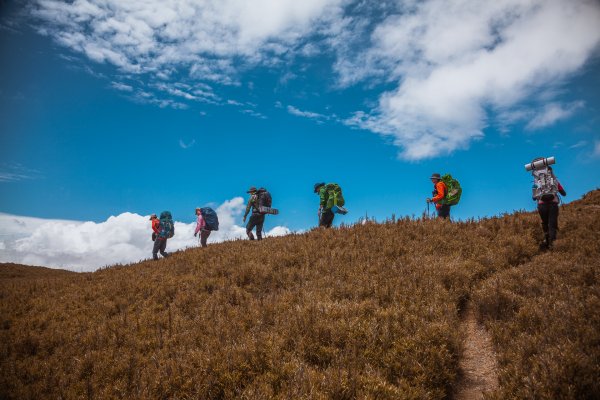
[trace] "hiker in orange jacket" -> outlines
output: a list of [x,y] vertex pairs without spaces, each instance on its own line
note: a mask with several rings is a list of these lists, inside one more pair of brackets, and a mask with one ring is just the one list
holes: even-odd
[[433,173],[430,179],[434,185],[434,189],[432,193],[433,197],[426,199],[427,203],[433,202],[435,204],[438,217],[444,219],[449,218],[450,214],[450,205],[444,204],[442,200],[446,197],[448,190],[446,185],[441,179],[441,175],[438,173]]
[[159,224],[160,224],[160,220],[158,219],[156,214],[152,214],[150,217],[151,225],[153,231],[152,236],[152,240],[155,241],[160,231]]

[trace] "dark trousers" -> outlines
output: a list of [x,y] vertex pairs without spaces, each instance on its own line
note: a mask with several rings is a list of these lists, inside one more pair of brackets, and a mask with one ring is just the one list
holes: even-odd
[[545,235],[546,245],[551,246],[553,241],[555,240],[558,228],[558,221],[559,209],[558,204],[554,203],[543,203],[538,205],[538,212],[541,218],[542,222],[542,227]]
[[332,226],[335,215],[332,211],[331,209],[324,209],[321,214],[319,222],[319,226],[322,227],[330,228]]
[[441,205],[441,207],[437,209],[438,218],[440,218],[444,219],[449,218],[450,214],[450,205],[444,204],[445,205]]
[[202,229],[200,232],[200,242],[202,247],[207,247],[207,240],[211,233],[211,231],[209,230]]
[[167,238],[157,238],[154,242],[153,251],[153,259],[157,260],[158,258],[158,252],[160,251],[161,255],[164,257],[168,257],[168,253],[166,253]]
[[248,236],[251,241],[255,239],[252,231],[256,226],[256,235],[258,240],[262,240],[262,234],[263,226],[265,219],[265,215],[263,214],[253,213],[250,218],[248,223],[246,227],[246,231]]

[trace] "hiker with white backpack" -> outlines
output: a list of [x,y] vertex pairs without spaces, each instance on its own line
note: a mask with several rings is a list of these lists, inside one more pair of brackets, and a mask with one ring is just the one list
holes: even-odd
[[545,158],[541,157],[535,159],[530,163],[525,165],[525,169],[532,172],[534,180],[532,188],[532,199],[537,202],[537,208],[542,222],[542,226],[544,234],[544,240],[540,245],[540,250],[547,250],[552,248],[554,240],[556,239],[558,227],[559,204],[560,200],[558,194],[566,197],[566,192],[563,187],[554,174],[551,165],[555,163],[555,158],[551,157]]
[[216,212],[212,208],[208,207],[201,208],[197,207],[195,211],[197,218],[197,223],[195,231],[193,236],[197,236],[199,232],[201,236],[199,236],[201,247],[207,247],[207,240],[210,235],[212,231],[217,231],[219,225],[218,218]]

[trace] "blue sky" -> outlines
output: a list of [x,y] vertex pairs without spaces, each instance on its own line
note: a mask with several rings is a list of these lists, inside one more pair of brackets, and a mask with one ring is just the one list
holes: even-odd
[[[476,1],[400,1],[383,3],[342,0],[312,0],[300,3],[291,0],[227,1],[158,1],[40,0],[4,2],[0,7],[0,213],[56,220],[92,221],[99,223],[126,212],[142,215],[169,209],[179,221],[192,222],[196,205],[219,205],[244,194],[249,185],[268,187],[281,214],[268,219],[267,227],[283,226],[296,231],[316,225],[317,198],[311,191],[315,181],[338,182],[343,188],[350,213],[336,221],[350,223],[367,214],[381,220],[392,215],[421,215],[431,190],[430,173],[453,173],[465,188],[462,202],[451,211],[456,218],[484,217],[520,209],[534,209],[529,194],[531,179],[522,166],[536,156],[556,156],[556,173],[567,190],[569,202],[600,184],[600,4],[592,1],[527,1],[505,0],[488,4]],[[237,212],[234,223],[241,225],[241,216]]]

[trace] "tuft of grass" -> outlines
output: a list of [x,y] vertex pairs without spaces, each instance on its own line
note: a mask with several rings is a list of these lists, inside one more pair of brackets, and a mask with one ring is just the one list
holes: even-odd
[[448,399],[458,375],[458,359],[462,343],[460,308],[472,297],[492,334],[500,357],[502,387],[496,396],[529,398],[557,394],[559,398],[597,393],[598,339],[598,237],[592,226],[598,222],[595,206],[600,206],[599,194],[594,194],[563,209],[560,237],[554,253],[538,255],[537,245],[541,232],[538,215],[522,212],[495,218],[457,223],[407,218],[327,230],[315,229],[305,234],[269,239],[262,242],[236,241],[175,253],[166,260],[111,267],[93,273],[77,274],[0,265],[0,398],[190,398],[223,399],[227,398]]

